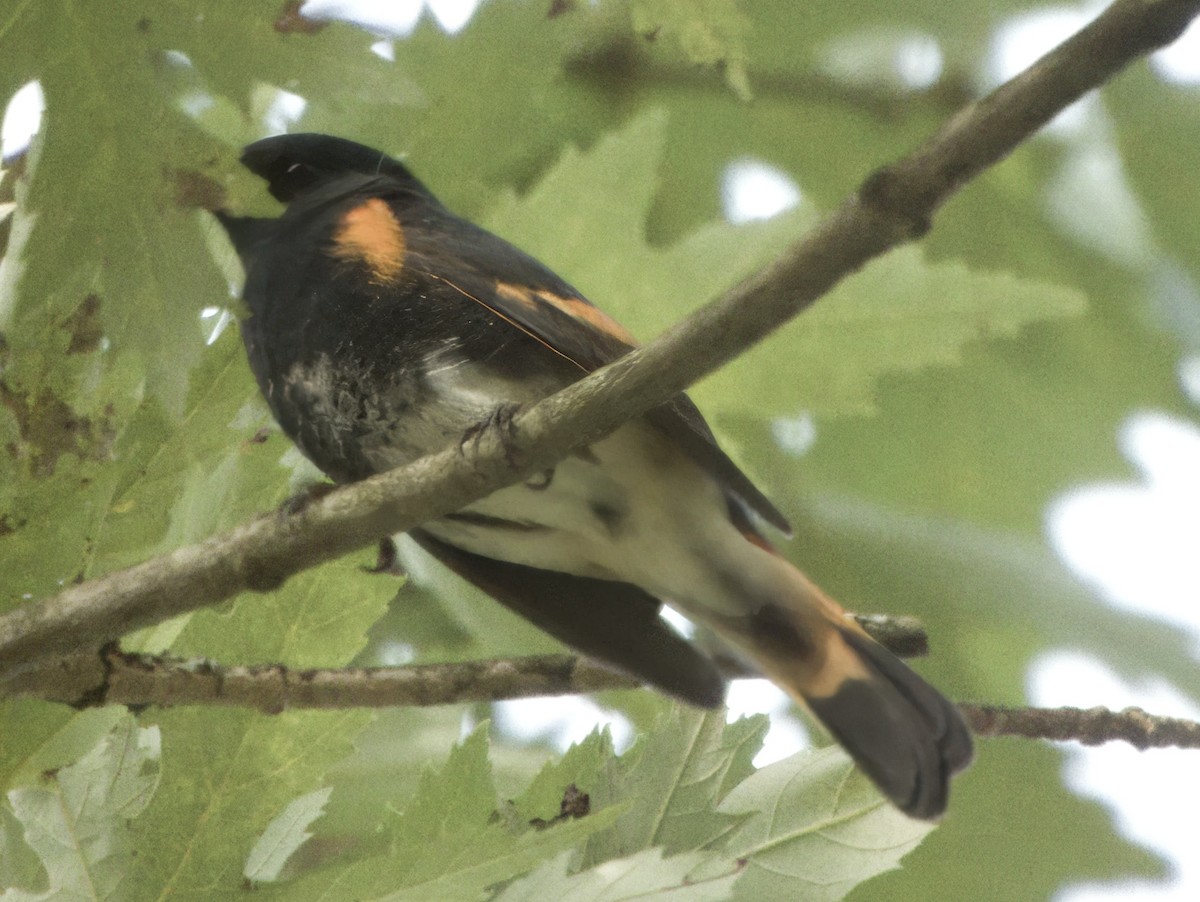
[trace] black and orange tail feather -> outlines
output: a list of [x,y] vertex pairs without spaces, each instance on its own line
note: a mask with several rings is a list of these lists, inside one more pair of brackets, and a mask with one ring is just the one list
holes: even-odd
[[753,658],[764,674],[804,704],[842,745],[861,769],[899,809],[911,816],[926,819],[938,818],[947,808],[950,777],[968,765],[974,752],[971,734],[957,707],[894,655],[872,639],[836,604],[787,563],[798,595],[781,603],[767,602],[751,615],[723,622],[729,634]]
[[[823,673],[823,688],[834,688],[829,694],[804,694],[806,704],[881,791],[901,810],[913,817],[927,819],[939,817],[947,807],[950,776],[966,767],[972,757],[973,743],[968,729],[956,706],[881,645],[852,629],[835,626],[832,641],[842,643],[853,657],[849,674]],[[831,660],[826,667],[838,666]]]

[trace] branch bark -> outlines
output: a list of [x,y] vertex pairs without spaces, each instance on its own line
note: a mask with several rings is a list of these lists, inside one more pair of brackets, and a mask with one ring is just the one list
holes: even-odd
[[1117,711],[1101,707],[1082,709],[1070,707],[1050,708],[1033,708],[969,705],[959,705],[976,736],[1012,736],[1059,741],[1078,741],[1086,745],[1097,745],[1115,741],[1124,741],[1140,750],[1171,747],[1200,750],[1200,722],[1183,719],[1152,715],[1139,708],[1132,707]]
[[[590,661],[566,655],[546,655],[515,659],[398,667],[293,670],[282,665],[228,666],[205,659],[191,660],[123,652],[114,641],[97,652],[80,652],[39,660],[0,685],[0,698],[26,696],[82,707],[110,704],[170,706],[184,704],[250,707],[270,714],[290,707],[321,708],[420,706],[640,688],[641,682]],[[928,653],[928,635],[916,618],[878,615],[853,615],[869,634],[900,657],[919,657]],[[730,661],[727,675],[731,678],[758,675],[740,670],[740,663]]]
[[[27,695],[80,707],[114,704],[153,706],[199,705],[252,708],[271,715],[290,709],[344,709],[358,707],[419,707],[578,694],[641,687],[638,681],[580,657],[559,655],[397,667],[294,670],[278,665],[225,667],[206,660],[183,660],[124,653],[112,645],[98,654],[76,654],[41,662],[4,686],[7,695]],[[1151,715],[1140,709],[1017,708],[960,704],[960,708],[977,736],[1011,736],[1058,741],[1076,740],[1090,746],[1121,740],[1141,749],[1171,747],[1200,749],[1200,722]]]
[[451,448],[410,465],[334,492],[297,514],[268,514],[224,535],[68,589],[52,597],[19,608],[0,619],[0,673],[7,679],[37,659],[95,646],[127,632],[227,598],[243,590],[271,590],[296,573],[452,511],[550,465],[576,447],[596,441],[628,419],[664,401],[765,337],[874,257],[925,234],[937,209],[968,181],[1004,157],[1061,110],[1141,56],[1174,40],[1200,11],[1200,0],[1117,0],[1091,24],[990,95],[962,109],[916,152],[874,174],[830,216],[774,263],[645,346],[517,415],[508,438],[488,429],[466,448]]

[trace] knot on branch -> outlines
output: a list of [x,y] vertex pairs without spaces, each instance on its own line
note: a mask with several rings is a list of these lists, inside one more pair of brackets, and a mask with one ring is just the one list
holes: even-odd
[[525,467],[527,456],[519,444],[515,417],[523,406],[515,403],[505,403],[497,406],[482,420],[468,429],[461,439],[459,449],[464,456],[473,456],[478,463],[493,459],[496,446],[503,450],[504,459],[510,470],[519,471]]
[[928,180],[914,179],[902,173],[897,164],[877,170],[865,179],[858,191],[857,197],[859,204],[882,219],[900,235],[900,240],[911,241],[923,237],[932,228],[932,216],[941,198],[941,190],[933,190]]

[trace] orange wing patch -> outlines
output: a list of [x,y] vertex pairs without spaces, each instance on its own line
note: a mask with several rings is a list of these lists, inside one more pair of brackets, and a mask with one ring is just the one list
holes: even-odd
[[505,300],[531,311],[536,311],[540,303],[547,304],[576,319],[582,320],[600,331],[631,345],[637,345],[634,336],[617,321],[583,299],[576,297],[564,297],[544,289],[536,291],[526,286],[500,281],[496,281],[495,288],[497,295]]
[[536,310],[538,303],[530,289],[524,286],[500,281],[496,281],[495,288],[497,295],[505,300],[530,310]]
[[384,283],[395,281],[403,270],[406,252],[406,244],[402,226],[386,202],[377,198],[372,198],[343,214],[334,233],[332,254],[339,259],[363,264],[370,270],[373,282]]
[[631,333],[617,321],[599,309],[581,298],[560,296],[545,290],[540,290],[536,294],[542,300],[574,318],[585,321],[597,329],[629,345],[636,345],[637,341]]

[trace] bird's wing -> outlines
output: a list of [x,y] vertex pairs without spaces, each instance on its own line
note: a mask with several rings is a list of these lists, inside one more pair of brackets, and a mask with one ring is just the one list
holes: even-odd
[[661,602],[631,584],[582,577],[518,565],[476,555],[440,541],[420,528],[409,532],[419,545],[447,567],[546,632],[580,652],[610,664],[690,704],[711,708],[723,703],[726,682],[713,661],[672,629],[659,615]]
[[[572,362],[586,374],[628,353],[637,343],[632,334],[541,263],[489,232],[456,218],[454,229],[447,229],[444,224],[406,229],[408,266],[423,266],[425,275],[459,293],[465,300],[481,305],[508,324],[534,338],[548,350]],[[683,393],[648,412],[646,418],[670,437],[729,492],[777,529],[789,534],[792,528],[784,516],[719,446],[711,430],[691,399]],[[446,239],[447,232],[456,236],[452,242]],[[453,279],[440,273],[455,273]],[[436,214],[451,217],[447,211]]]

